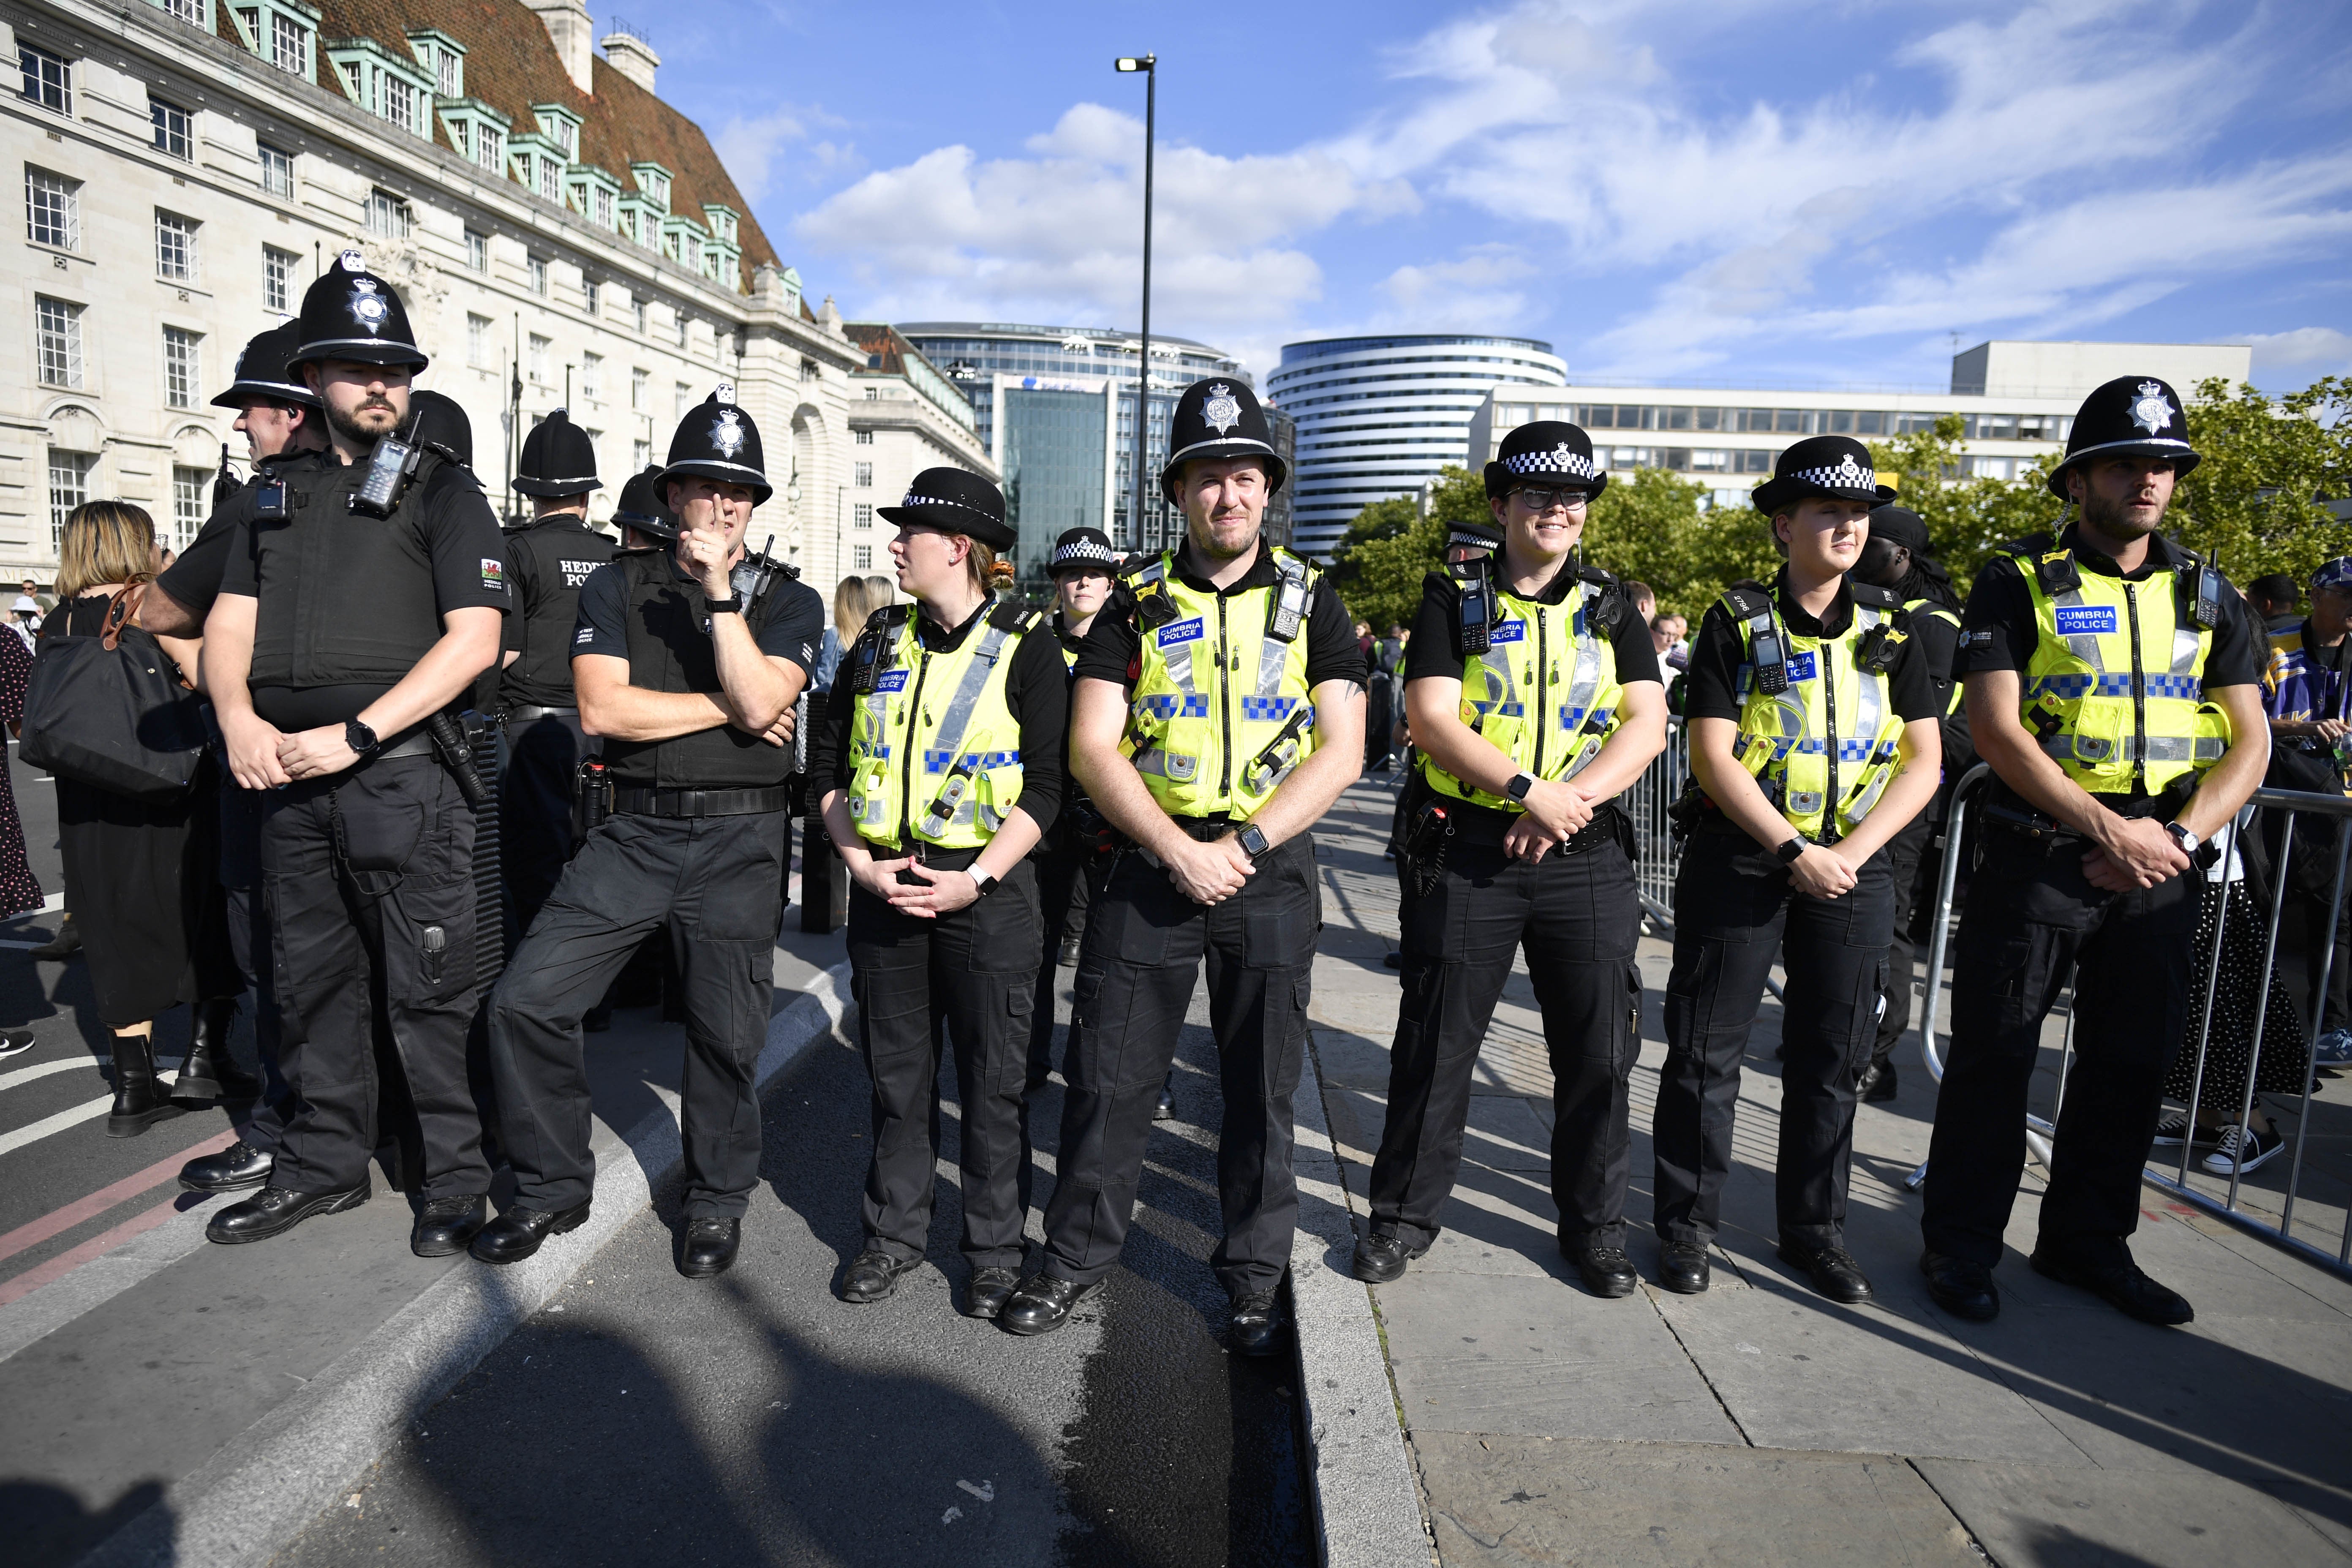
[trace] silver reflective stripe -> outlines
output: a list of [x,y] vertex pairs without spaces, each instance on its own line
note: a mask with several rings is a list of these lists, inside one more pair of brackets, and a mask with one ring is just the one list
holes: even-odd
[[[2097,634],[2074,634],[2063,637],[2074,656],[2095,672],[2105,673]],[[2052,598],[2053,607],[2081,607],[2085,603],[2079,586]],[[2029,574],[2032,571],[2030,565],[2024,568]]]
[[[1858,695],[1854,706],[1853,721],[1847,737],[1865,746],[1874,742],[1882,721],[1885,683],[1884,676],[1863,672],[1856,667]],[[1857,631],[1866,632],[1890,618],[1874,609],[1861,607],[1857,616]],[[1830,679],[1825,669],[1822,679]]]
[[1198,772],[1198,759],[1192,756],[1170,752],[1157,745],[1138,752],[1129,761],[1139,773],[1164,777],[1178,783],[1189,783]]
[[[1601,655],[1598,642],[1591,632],[1591,608],[1583,584],[1575,588],[1576,603],[1570,606],[1571,626],[1582,625],[1573,637],[1573,659],[1568,700],[1562,710],[1588,710],[1601,683]],[[1549,698],[1539,691],[1535,700],[1551,707]],[[1539,684],[1545,679],[1549,672],[1538,671]]]
[[1563,782],[1574,779],[1598,758],[1604,743],[1604,737],[1594,735],[1584,738],[1560,776]]
[[2198,627],[2193,623],[2175,626],[2171,674],[2179,677],[2193,677],[2200,673],[2199,668],[2201,640]]
[[[2225,742],[2217,737],[2150,736],[2144,742],[2145,761],[2169,763],[2217,763],[2228,749]],[[2040,747],[2046,754],[2063,762],[2105,763],[2113,760],[2107,753],[2116,748],[2113,742],[2060,732],[2042,739]]]
[[[1279,696],[1282,675],[1286,665],[1289,643],[1274,636],[1271,629],[1281,605],[1284,593],[1289,586],[1305,582],[1305,574],[1286,565],[1278,568],[1279,581],[1268,604],[1267,632],[1263,638],[1254,695],[1263,700]],[[1298,635],[1306,635],[1303,623]]]
[[1010,634],[991,624],[952,696],[946,715],[930,747],[913,749],[908,759],[909,767],[919,766],[924,751],[935,751],[945,754],[949,760],[945,771],[950,771],[961,755],[973,710]]

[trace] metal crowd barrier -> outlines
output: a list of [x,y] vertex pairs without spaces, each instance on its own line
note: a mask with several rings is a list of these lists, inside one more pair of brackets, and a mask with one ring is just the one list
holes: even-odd
[[1672,923],[1673,891],[1680,853],[1666,812],[1679,795],[1689,773],[1689,742],[1687,729],[1680,719],[1669,719],[1666,747],[1620,798],[1620,804],[1634,822],[1639,851],[1636,868],[1638,892],[1644,910],[1660,922]]
[[[2197,1023],[2196,1055],[2179,1159],[2169,1173],[2150,1165],[2143,1180],[2176,1199],[2341,1277],[2352,1278],[2352,1211],[2329,1250],[2292,1234],[2311,1129],[2315,1071],[2309,1064],[2322,1028],[2335,957],[2334,933],[2344,919],[2347,858],[2352,843],[2352,797],[2260,789],[2249,807],[2220,835],[2224,865],[2264,809],[2283,815],[2249,1043],[2245,1084],[2231,1124],[2243,1130],[2253,1111],[2271,988],[2279,956],[2279,934],[2299,824],[2305,816],[2335,819],[2336,830],[2326,936],[2306,958],[2311,1002],[2303,1034],[2305,1059],[2288,1175],[2276,1223],[2242,1205],[2245,1173],[2233,1162],[2225,1194],[2219,1196],[2189,1180],[2211,1041],[2214,1007],[2231,900],[2239,881],[2225,875],[2220,883],[2215,941],[2204,962],[2203,1000]],[[1937,1037],[1953,904],[1969,810],[1991,776],[1990,767],[1979,763],[1955,787],[1938,845],[1941,854],[1920,1021],[1921,1054],[1931,1075],[1941,1083],[1945,1064]],[[2071,1062],[2074,1009],[2070,974],[2056,1089],[2048,1119],[2028,1114],[2028,1146],[2047,1169]],[[1905,1183],[1916,1191],[1927,1174],[1923,1163]]]

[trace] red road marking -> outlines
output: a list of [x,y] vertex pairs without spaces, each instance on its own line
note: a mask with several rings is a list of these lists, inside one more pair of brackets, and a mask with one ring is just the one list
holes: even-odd
[[[0,1237],[0,1260],[39,1244],[176,1176],[181,1168],[190,1160],[226,1149],[240,1133],[233,1128],[137,1173]],[[15,1298],[0,1293],[0,1303]]]
[[0,1307],[7,1304],[170,1219],[177,1211],[178,1197],[173,1197],[57,1257],[0,1284]]

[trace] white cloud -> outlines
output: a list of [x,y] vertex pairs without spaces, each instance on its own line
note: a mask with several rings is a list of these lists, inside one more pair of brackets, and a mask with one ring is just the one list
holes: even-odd
[[2253,377],[2259,383],[2275,377],[2306,382],[2323,375],[2352,375],[2352,333],[2326,327],[2305,327],[2275,333],[2241,335],[2221,340],[2252,347]]
[[784,105],[762,116],[730,118],[711,138],[713,146],[748,199],[755,202],[787,183],[778,176],[789,169],[803,182],[845,178],[860,172],[862,162],[853,146],[829,139],[817,139],[818,131],[841,128],[842,121],[822,110]]

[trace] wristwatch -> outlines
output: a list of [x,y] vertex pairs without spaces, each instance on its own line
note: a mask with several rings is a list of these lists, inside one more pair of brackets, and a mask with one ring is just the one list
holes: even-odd
[[347,746],[356,753],[363,757],[379,749],[380,742],[374,730],[356,717],[346,721],[344,737]]
[[1244,825],[1236,837],[1238,845],[1254,862],[1270,852],[1271,845],[1263,829],[1253,823]]
[[1537,781],[1528,773],[1522,772],[1516,774],[1506,785],[1506,794],[1514,802],[1523,804]]
[[1794,865],[1811,846],[1801,836],[1793,836],[1788,840],[1780,846],[1775,852],[1784,863]]
[[714,614],[740,614],[743,608],[741,599],[740,595],[724,598],[707,598],[705,609]]
[[2201,839],[2178,821],[2165,824],[2165,831],[2172,837],[2184,854],[2193,858],[2200,847]]
[[974,883],[980,896],[984,897],[998,885],[1000,879],[985,870],[975,862],[965,869]]

